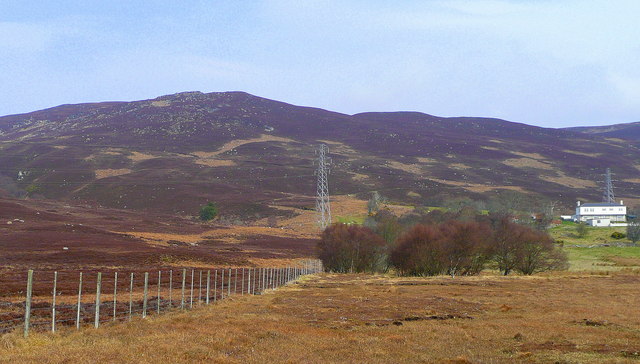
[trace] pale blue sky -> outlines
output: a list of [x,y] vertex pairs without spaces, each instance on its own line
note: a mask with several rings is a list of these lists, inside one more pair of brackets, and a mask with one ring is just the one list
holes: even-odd
[[239,90],[276,100],[346,112],[413,110],[443,116],[486,116],[550,127],[605,124],[640,121],[640,0],[505,0],[393,1],[373,0],[171,1],[3,0],[0,9],[0,115],[26,112],[67,103],[144,99],[177,92],[198,90],[205,92]]

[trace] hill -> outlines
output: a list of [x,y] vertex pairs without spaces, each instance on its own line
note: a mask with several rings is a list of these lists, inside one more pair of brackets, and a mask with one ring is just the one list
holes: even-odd
[[275,229],[267,227],[228,226],[219,224],[202,222],[169,214],[93,207],[48,200],[30,200],[0,199],[0,297],[15,288],[17,292],[23,289],[23,282],[6,281],[14,271],[22,272],[35,267],[41,271],[117,268],[134,270],[185,267],[259,266],[266,261],[282,263],[313,256],[315,245],[315,234],[305,234],[291,228]]
[[328,143],[333,163],[329,191],[334,195],[354,194],[365,199],[375,189],[396,202],[410,205],[440,203],[452,195],[483,199],[512,191],[555,200],[572,207],[575,199],[599,200],[601,193],[596,183],[605,167],[611,167],[617,175],[617,195],[628,200],[639,199],[640,149],[628,141],[567,130],[542,128],[497,119],[464,117],[446,118],[415,112],[367,113],[348,115],[315,108],[296,106],[239,92],[207,93],[187,92],[134,102],[111,102],[60,106],[30,113],[0,117],[0,188],[12,194],[80,202],[96,206],[195,215],[199,207],[208,201],[217,201],[225,218],[252,222],[270,216],[291,217],[314,206],[315,180],[313,163],[315,146],[319,143]]
[[566,130],[579,132],[594,135],[610,138],[616,138],[634,141],[640,141],[640,122],[634,122],[632,123],[627,123],[604,126],[580,127],[566,128]]

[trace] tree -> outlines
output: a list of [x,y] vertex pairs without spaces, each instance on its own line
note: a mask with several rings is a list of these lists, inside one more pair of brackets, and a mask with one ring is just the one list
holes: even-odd
[[372,193],[372,197],[368,200],[367,207],[368,211],[368,215],[371,216],[377,212],[379,210],[380,204],[384,202],[384,199],[381,194],[377,191],[373,191]]
[[216,204],[212,202],[209,202],[208,204],[202,207],[201,207],[199,216],[201,220],[205,221],[209,221],[215,218],[218,214],[218,209]]
[[493,235],[491,241],[491,252],[493,259],[496,264],[498,269],[503,275],[507,275],[516,268],[518,261],[518,257],[517,253],[518,247],[518,242],[521,236],[524,232],[525,227],[512,222],[509,217],[504,216],[499,220],[494,222],[494,226]]
[[583,238],[586,237],[588,231],[586,223],[578,222],[576,226],[576,234],[579,238]]
[[429,276],[441,274],[444,270],[442,255],[442,238],[441,233],[438,227],[433,225],[426,225],[418,224],[398,239],[397,245],[392,252],[390,258],[392,264],[398,271],[402,275]]
[[372,230],[366,227],[338,223],[330,226],[325,229],[318,244],[319,257],[322,261],[325,268],[329,271],[341,273],[354,272],[367,272],[371,273],[384,271],[387,267],[388,251],[386,242]]
[[469,222],[451,221],[440,225],[440,230],[442,242],[441,246],[442,250],[443,263],[446,267],[447,273],[453,277],[457,275],[463,275],[478,274],[484,267],[489,258],[489,238],[491,234],[489,226],[475,222]]
[[568,262],[566,254],[562,251],[554,246],[553,240],[546,234],[533,230],[524,232],[519,238],[519,244],[517,254],[517,261],[516,270],[522,274],[529,275],[539,272],[556,269],[559,270],[568,268]]
[[547,233],[539,231],[514,223],[508,218],[504,218],[496,224],[491,243],[492,247],[491,252],[493,259],[501,273],[504,275],[510,274],[514,270],[527,275],[543,271],[555,269],[567,269],[567,260],[566,256],[562,251],[555,247],[553,241]]
[[379,235],[388,243],[392,243],[396,240],[400,233],[402,229],[397,216],[387,209],[382,209],[377,212],[373,217],[375,224],[373,230]]
[[626,229],[626,234],[628,239],[631,240],[634,245],[639,241],[640,241],[640,223],[633,221],[634,222],[629,222]]
[[447,273],[451,276],[477,274],[482,270],[489,258],[489,249],[488,238],[491,234],[488,226],[475,222],[464,222],[452,220],[439,225],[417,225],[406,234],[400,237],[391,255],[391,261],[401,274],[425,276],[435,275]]

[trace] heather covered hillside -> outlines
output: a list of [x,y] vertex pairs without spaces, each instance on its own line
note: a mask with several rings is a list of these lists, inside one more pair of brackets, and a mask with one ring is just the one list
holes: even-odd
[[611,167],[617,175],[617,195],[631,201],[639,197],[640,149],[628,141],[568,130],[542,128],[496,119],[465,117],[445,118],[414,112],[367,113],[349,115],[313,108],[296,106],[239,92],[208,93],[187,92],[140,101],[65,105],[25,114],[0,117],[0,186],[4,194],[70,200],[108,207],[147,210],[195,215],[200,205],[207,201],[216,201],[225,215],[255,220],[269,216],[290,216],[297,209],[312,208],[315,191],[314,150],[318,143],[327,143],[333,161],[330,182],[331,194],[354,194],[364,197],[376,189],[397,203],[436,205],[452,195],[481,199],[509,191],[542,196],[570,207],[576,198],[598,200],[601,194],[597,182],[606,167]]

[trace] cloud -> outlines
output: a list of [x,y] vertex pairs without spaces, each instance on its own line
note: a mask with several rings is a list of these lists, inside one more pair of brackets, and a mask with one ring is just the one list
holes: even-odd
[[10,52],[31,53],[42,52],[53,47],[56,43],[68,37],[75,36],[83,33],[80,29],[71,25],[58,22],[42,22],[38,23],[20,22],[0,22],[0,49],[4,52]]
[[392,2],[381,0],[308,0],[270,0],[258,2],[199,3],[193,7],[155,6],[146,17],[143,4],[119,17],[117,6],[88,7],[81,13],[71,6],[56,8],[57,16],[13,18],[15,22],[0,22],[1,113],[32,110],[40,105],[113,99],[128,100],[190,90],[242,90],[275,99],[351,113],[373,110],[414,110],[446,116],[462,115],[493,116],[541,125],[561,125],[633,121],[640,112],[637,102],[640,61],[640,29],[634,15],[640,11],[640,2],[628,0],[611,1],[595,0],[530,1],[502,0],[447,0]]

